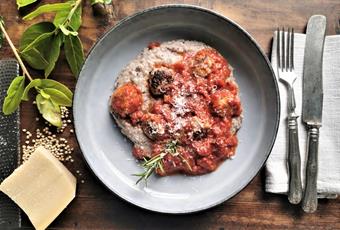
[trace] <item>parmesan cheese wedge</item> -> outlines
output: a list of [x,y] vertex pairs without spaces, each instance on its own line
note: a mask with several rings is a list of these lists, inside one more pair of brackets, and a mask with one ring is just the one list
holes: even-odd
[[73,199],[75,197],[76,185],[76,179],[59,160],[52,155],[50,151],[41,146],[36,149],[36,150],[26,162],[15,170],[12,174],[1,183],[0,190],[10,197],[27,215],[36,229],[45,229],[65,208]]

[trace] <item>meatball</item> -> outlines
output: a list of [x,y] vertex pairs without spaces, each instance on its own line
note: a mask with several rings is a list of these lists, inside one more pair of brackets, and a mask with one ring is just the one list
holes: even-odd
[[195,76],[206,78],[212,71],[212,69],[214,61],[205,51],[204,49],[203,51],[199,51],[195,56],[194,63],[193,72]]
[[215,154],[219,157],[223,159],[229,158],[235,154],[236,147],[238,143],[238,140],[236,136],[234,134],[233,136],[227,137],[218,137],[216,140],[215,146],[216,148]]
[[235,97],[230,91],[226,90],[220,90],[218,91],[217,91],[211,95],[211,104],[213,112],[217,115],[221,117],[229,117],[233,115],[233,108],[232,104],[235,98]]
[[167,90],[168,86],[172,81],[173,83],[173,77],[170,71],[160,70],[162,69],[158,69],[150,72],[149,84],[149,88],[151,92],[154,96],[160,96],[164,94]]
[[142,94],[141,92],[135,84],[131,83],[127,83],[117,88],[113,93],[111,97],[111,108],[113,112],[114,112],[123,118],[124,118],[133,113],[141,109],[142,103],[143,103]]
[[162,117],[161,115],[151,114],[149,114],[149,118],[143,123],[142,127],[143,131],[147,137],[148,136],[151,140],[157,140],[162,138],[163,137],[164,137],[166,129],[166,122]]
[[198,155],[203,156],[209,156],[212,152],[212,148],[211,141],[208,139],[202,139],[204,140],[197,141],[193,141],[192,144],[193,149],[195,150]]

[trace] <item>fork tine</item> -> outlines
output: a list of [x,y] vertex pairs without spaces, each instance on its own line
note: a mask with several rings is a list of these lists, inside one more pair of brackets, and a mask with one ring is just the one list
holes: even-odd
[[280,51],[280,31],[278,27],[277,30],[277,47],[276,45],[277,51],[277,63],[279,69],[281,66]]
[[290,29],[288,26],[287,33],[287,37],[286,35],[287,39],[286,52],[286,71],[287,71],[291,68],[290,65],[290,37],[291,31],[290,33]]
[[281,64],[282,64],[281,66],[282,70],[285,69],[285,34],[284,27],[282,28],[281,37],[281,45],[282,43],[281,48]]
[[294,28],[292,28],[291,31],[291,50],[290,54],[291,53],[290,57],[290,61],[291,65],[289,66],[291,66],[290,70],[292,71],[294,68]]

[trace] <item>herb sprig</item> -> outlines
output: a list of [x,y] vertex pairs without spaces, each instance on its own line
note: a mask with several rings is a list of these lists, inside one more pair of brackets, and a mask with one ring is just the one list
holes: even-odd
[[35,3],[37,0],[16,0],[17,5],[18,9],[31,4]]
[[179,144],[177,140],[170,140],[165,146],[164,150],[159,154],[149,159],[144,158],[144,162],[140,165],[144,168],[144,172],[135,174],[132,175],[140,177],[139,178],[136,182],[136,184],[143,180],[147,183],[147,180],[152,174],[155,170],[159,169],[163,173],[165,173],[162,160],[167,154],[171,154],[172,156],[176,156],[180,157],[182,161],[186,164],[189,169],[192,170],[192,169],[189,163],[185,158],[178,150],[178,146]]
[[[40,6],[23,18],[25,20],[30,20],[36,18],[42,14],[51,12],[55,14],[53,22],[44,21],[32,25],[26,29],[21,38],[18,51],[13,44],[10,38],[6,32],[2,18],[0,18],[0,25],[1,29],[0,38],[0,46],[1,48],[2,34],[6,38],[23,72],[23,76],[18,76],[13,80],[8,89],[2,108],[3,113],[8,115],[14,112],[19,106],[21,101],[28,101],[28,92],[33,88],[37,93],[35,98],[38,110],[42,114],[43,118],[53,125],[58,127],[62,126],[60,106],[72,107],[72,101],[73,93],[64,85],[54,80],[47,79],[53,70],[60,54],[62,47],[64,47],[66,59],[74,76],[78,76],[82,65],[84,61],[84,56],[83,47],[78,35],[78,31],[81,25],[82,5],[81,7],[82,0],[70,0],[63,3],[44,4]],[[45,79],[36,78],[32,78],[23,62],[23,60],[34,69],[43,70]],[[19,8],[35,2],[35,0],[17,0],[17,4]],[[25,88],[25,81],[26,77],[30,82]]]
[[[22,70],[23,74],[22,76],[16,76],[10,85],[7,91],[7,95],[4,100],[2,110],[5,115],[8,115],[14,112],[19,106],[22,100],[28,100],[28,93],[31,88],[35,89],[37,93],[36,98],[36,102],[39,112],[42,114],[43,118],[53,125],[59,127],[62,125],[61,116],[60,106],[72,106],[72,98],[73,94],[66,86],[56,81],[48,79],[33,79],[28,71],[9,36],[6,31],[3,23],[0,22],[0,30],[6,39],[16,58]],[[26,77],[30,82],[25,88],[25,81]]]
[[72,0],[62,3],[45,4],[39,7],[35,10],[22,18],[25,20],[31,20],[45,13],[56,13],[53,22],[48,22],[46,21],[31,25],[23,34],[21,39],[19,49],[21,56],[33,69],[44,70],[45,79],[51,74],[60,55],[60,51],[64,46],[66,59],[73,74],[76,78],[78,76],[82,65],[84,61],[84,55],[82,43],[78,35],[78,31],[81,25],[82,6],[81,8],[82,0]]
[[[3,33],[0,31],[0,48],[1,48],[3,43],[4,37]],[[4,27],[5,26],[3,18],[0,16],[0,24]]]
[[164,172],[162,160],[166,154],[162,153],[153,157],[148,160],[145,158],[144,157],[144,162],[140,165],[144,168],[144,172],[135,174],[132,175],[137,176],[140,178],[136,181],[136,184],[143,180],[146,182],[147,182],[147,180],[158,167],[162,172]]

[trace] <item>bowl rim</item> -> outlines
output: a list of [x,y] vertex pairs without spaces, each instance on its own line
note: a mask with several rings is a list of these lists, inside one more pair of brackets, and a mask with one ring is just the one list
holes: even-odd
[[258,169],[250,177],[249,181],[240,185],[235,191],[228,196],[211,204],[190,210],[180,210],[176,211],[164,210],[157,208],[148,207],[135,203],[131,200],[110,187],[99,175],[97,175],[95,170],[84,153],[82,149],[84,149],[83,145],[79,140],[77,129],[78,123],[75,114],[77,113],[75,103],[72,108],[75,136],[79,147],[86,164],[91,170],[93,175],[112,193],[117,197],[125,201],[134,206],[151,212],[169,214],[178,215],[194,213],[200,212],[214,207],[221,204],[237,195],[250,184],[263,168],[273,148],[277,135],[280,119],[280,97],[277,79],[274,71],[268,58],[256,41],[249,33],[238,24],[225,16],[210,9],[199,6],[188,4],[163,4],[158,6],[147,8],[125,17],[118,22],[97,39],[90,49],[87,55],[78,77],[74,92],[73,99],[76,99],[79,89],[79,85],[78,83],[87,64],[87,61],[96,47],[111,33],[115,30],[123,26],[127,22],[139,16],[150,12],[168,9],[169,8],[177,8],[190,9],[210,14],[223,20],[242,32],[246,37],[255,47],[257,51],[264,60],[272,76],[275,88],[276,96],[276,117],[274,134],[263,159]]

